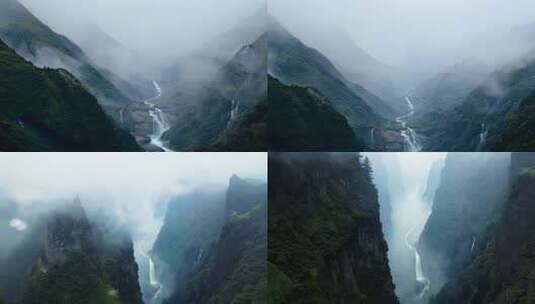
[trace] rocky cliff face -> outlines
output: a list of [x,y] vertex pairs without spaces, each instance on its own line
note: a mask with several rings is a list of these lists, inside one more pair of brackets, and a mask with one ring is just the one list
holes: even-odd
[[379,215],[379,207],[376,189],[372,182],[369,164],[360,160],[358,156],[352,153],[279,153],[270,155],[269,166],[270,181],[269,190],[270,203],[269,216],[269,233],[270,239],[268,252],[269,274],[269,303],[397,303],[387,258],[387,246],[383,236]]
[[[172,291],[163,303],[264,303],[266,286],[267,224],[267,185],[263,182],[247,180],[232,175],[225,195],[221,194],[213,198],[210,204],[206,196],[200,195],[190,204],[183,204],[168,211],[166,223],[153,250],[154,256],[166,262],[174,273]],[[180,208],[181,212],[174,212],[175,208]]]
[[[245,150],[265,150],[266,143],[259,140],[266,137],[263,128],[254,128],[255,121],[242,125],[259,111],[263,111],[256,106],[267,97],[266,74],[266,35],[262,35],[252,43],[241,48],[230,61],[220,69],[214,72],[214,76],[210,81],[204,82],[202,88],[196,92],[190,92],[180,91],[167,98],[175,115],[173,126],[164,136],[176,150],[217,150],[219,146],[224,146],[227,141],[234,140],[232,135],[236,133],[240,128],[252,128],[249,141],[255,143],[253,146],[244,147]],[[256,114],[261,116],[262,112]],[[259,134],[252,132],[256,130]]]
[[444,283],[463,268],[475,249],[482,245],[480,242],[484,235],[485,229],[492,221],[501,208],[508,186],[509,154],[470,154],[461,153],[448,155],[440,179],[440,184],[435,195],[432,212],[421,235],[418,245],[424,272],[431,282],[430,289],[431,294],[437,293]]
[[[526,156],[512,154],[513,163],[523,162],[525,166],[513,178],[512,188],[506,201],[501,215],[497,221],[487,227],[487,236],[462,271],[444,287],[432,303],[469,303],[473,304],[486,303],[533,303],[535,299],[535,240],[535,223],[532,219],[535,215],[535,191],[533,185],[535,184],[534,161],[529,165],[525,162]],[[517,156],[521,159],[516,160]]]
[[161,298],[169,298],[169,303],[184,303],[188,293],[188,284],[193,274],[207,258],[207,254],[213,247],[219,236],[225,218],[224,193],[206,193],[200,189],[185,197],[180,198],[170,203],[167,210],[163,226],[152,249],[152,255],[155,265],[156,275],[163,286]]
[[[122,233],[111,242],[107,234],[88,220],[79,200],[75,201],[57,209],[46,215],[35,225],[29,233],[30,239],[14,250],[8,260],[17,265],[24,261],[28,274],[19,283],[19,287],[11,287],[18,292],[7,303],[109,303],[142,304],[140,288],[138,283],[137,266],[134,259],[132,242],[127,235]],[[0,265],[8,270],[11,265]]]

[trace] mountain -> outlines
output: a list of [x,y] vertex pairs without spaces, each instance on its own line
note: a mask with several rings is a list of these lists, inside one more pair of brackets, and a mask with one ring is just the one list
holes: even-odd
[[208,195],[203,191],[198,191],[189,197],[183,198],[169,206],[165,222],[153,249],[153,256],[156,260],[156,267],[160,262],[170,267],[169,273],[173,274],[170,282],[165,272],[159,272],[159,277],[172,283],[164,288],[171,290],[167,296],[164,290],[164,303],[265,303],[265,270],[267,233],[267,188],[265,183],[257,183],[234,176],[230,180],[226,194],[216,194]]
[[[56,33],[35,17],[23,6],[16,0],[3,0],[0,4],[0,38],[20,55],[40,67],[64,68],[77,77],[97,99],[111,111],[112,111],[133,101],[126,97],[106,75],[110,76],[112,73],[96,66],[80,48],[66,37]],[[117,80],[121,78],[115,75],[110,77]]]
[[37,68],[22,58],[0,40],[0,73],[5,76],[0,78],[0,149],[4,151],[140,151],[141,149],[130,135],[118,127],[104,112],[96,100],[74,76],[64,69]]
[[531,287],[535,268],[535,252],[533,232],[535,228],[532,218],[535,214],[533,203],[535,193],[532,186],[535,181],[533,172],[535,163],[535,158],[533,154],[513,153],[512,160],[511,181],[508,196],[504,201],[500,216],[491,224],[487,228],[487,233],[485,238],[478,242],[477,247],[465,267],[451,280],[442,289],[432,302],[437,304],[446,303],[531,303],[535,297],[535,293]]
[[328,58],[318,51],[307,46],[281,26],[277,21],[271,18],[268,27],[269,42],[268,47],[268,73],[275,77],[284,83],[315,88],[336,104],[338,110],[347,117],[350,123],[354,127],[365,125],[376,124],[382,121],[383,117],[390,118],[395,117],[395,112],[379,98],[362,87],[347,80]]
[[512,149],[527,149],[527,143],[521,143],[511,136],[518,135],[519,125],[524,123],[519,117],[529,116],[530,106],[530,99],[535,91],[535,59],[530,51],[494,71],[476,87],[455,107],[443,113],[432,112],[424,117],[419,123],[430,140],[426,145],[425,150],[450,151],[483,151],[487,150],[504,151],[510,144]]
[[[407,84],[400,83],[404,77],[398,69],[381,62],[355,43],[354,39],[343,29],[323,25],[312,30],[306,31],[314,34],[305,37],[307,42],[318,47],[319,51],[330,59],[336,67],[350,82],[359,84],[371,92],[385,102],[388,106],[383,109],[384,113],[389,113],[386,111],[394,111],[394,113],[399,114],[406,112],[406,105],[400,101],[404,95],[401,91],[400,87],[406,87]],[[366,92],[363,88],[361,92]]]
[[144,76],[140,74],[143,66],[143,56],[129,49],[109,34],[96,24],[87,24],[83,29],[83,31],[73,38],[77,44],[98,67],[101,72],[108,79],[122,92],[131,100],[144,100],[151,96],[152,92],[152,85]]
[[377,191],[371,180],[371,169],[367,160],[362,160],[356,153],[270,153],[269,158],[269,202],[268,287],[269,303],[397,303],[387,258],[387,245],[384,239],[380,220]]
[[12,300],[8,299],[7,303],[109,303],[142,304],[141,294],[138,282],[137,267],[133,254],[133,244],[127,233],[120,233],[112,240],[108,234],[89,221],[79,200],[74,201],[50,211],[31,226],[30,231],[24,231],[29,239],[17,247],[1,265],[3,273],[7,273],[7,277],[18,278],[21,290]]
[[443,285],[451,279],[465,267],[467,262],[473,255],[475,248],[479,248],[481,241],[485,236],[487,227],[493,223],[500,212],[504,199],[507,194],[509,183],[510,156],[506,153],[484,154],[472,153],[468,154],[450,153],[447,157],[440,177],[440,181],[434,197],[431,214],[419,239],[417,247],[420,254],[424,273],[430,282],[430,295],[434,295],[440,291]]
[[[228,63],[216,72],[215,76],[196,93],[188,92],[178,92],[165,99],[173,104],[166,104],[172,113],[174,123],[170,130],[164,135],[164,139],[169,141],[172,149],[177,150],[207,150],[221,142],[229,141],[232,134],[236,134],[236,130],[245,127],[252,138],[248,141],[255,143],[258,148],[261,146],[265,147],[265,143],[260,143],[260,138],[266,138],[265,129],[260,125],[255,126],[256,122],[251,122],[251,117],[261,117],[265,114],[257,112],[266,110],[258,105],[267,97],[266,74],[266,35],[261,35],[254,43],[242,47]],[[251,150],[255,147],[248,147],[247,150]]]
[[252,182],[233,176],[230,181],[226,196],[226,210],[227,216],[219,238],[214,248],[202,265],[194,275],[188,303],[267,303],[267,270],[266,266],[267,252],[267,184]]
[[270,127],[269,142],[270,150],[281,151],[324,151],[328,149],[339,151],[355,151],[363,149],[364,144],[359,142],[344,116],[338,113],[333,107],[331,102],[314,89],[295,86],[286,86],[273,77],[268,76],[268,92],[270,107],[268,116]]
[[535,146],[535,89],[528,97],[521,102],[516,111],[508,115],[506,119],[505,126],[499,139],[489,145],[489,149],[495,151],[532,151]]
[[191,194],[173,201],[169,205],[164,219],[164,223],[152,248],[152,256],[155,266],[156,274],[162,284],[162,298],[179,299],[184,302],[188,292],[187,285],[195,271],[206,257],[206,253],[211,250],[219,235],[225,218],[224,198],[222,193],[206,193],[200,190],[196,190]]
[[483,62],[473,58],[469,58],[443,71],[424,82],[411,92],[414,101],[414,105],[419,116],[425,115],[432,111],[440,112],[450,110],[461,104],[469,94],[487,79],[492,72],[492,68]]

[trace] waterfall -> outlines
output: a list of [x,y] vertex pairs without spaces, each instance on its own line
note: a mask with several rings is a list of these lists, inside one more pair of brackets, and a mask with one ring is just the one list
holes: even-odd
[[403,130],[400,131],[400,135],[403,137],[405,144],[405,150],[409,152],[419,152],[422,148],[418,141],[417,135],[415,131],[411,128],[407,126],[406,120],[411,117],[414,113],[414,106],[409,96],[405,96],[405,100],[409,109],[407,114],[401,116],[396,118],[396,122],[398,122]]
[[479,137],[479,142],[477,147],[477,151],[481,151],[486,143],[486,141],[488,133],[488,129],[485,123],[482,123],[481,125],[481,129]]
[[405,243],[408,248],[414,253],[415,261],[415,269],[414,269],[416,277],[417,282],[423,285],[424,287],[420,293],[418,297],[423,298],[430,288],[430,283],[429,279],[425,276],[422,264],[421,257],[413,241],[411,243],[410,239],[411,235],[412,235],[418,227],[417,225],[408,231],[405,237]]
[[473,236],[471,247],[471,250],[469,251],[473,252],[475,247],[476,238],[477,237]]
[[124,126],[124,108],[121,108],[119,112],[120,120],[121,127],[123,124]]
[[236,119],[236,115],[238,115],[238,111],[240,107],[240,103],[235,100],[237,99],[232,99],[232,101],[230,111],[230,118],[228,122],[228,126],[229,125]]
[[144,101],[145,104],[149,106],[149,114],[153,121],[153,133],[150,137],[151,141],[151,144],[160,148],[166,152],[173,152],[169,148],[165,147],[165,143],[161,140],[164,133],[170,129],[170,124],[166,121],[165,116],[162,110],[155,105],[152,101],[156,100],[160,98],[162,94],[161,88],[157,82],[153,80],[153,85],[156,92],[156,96],[151,98]]
[[152,259],[152,257],[148,257],[149,263],[149,282],[151,286],[157,289],[156,293],[154,294],[153,299],[154,300],[158,299],[159,296],[161,291],[161,284],[157,281],[154,263]]
[[196,260],[195,264],[199,264],[200,263],[203,256],[203,249],[201,248],[199,248],[199,250]]
[[372,127],[370,131],[370,144],[371,148],[374,148],[375,144],[375,136],[374,134],[375,128]]

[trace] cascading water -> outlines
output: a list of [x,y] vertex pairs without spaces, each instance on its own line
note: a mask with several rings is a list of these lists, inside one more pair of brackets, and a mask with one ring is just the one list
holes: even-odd
[[405,96],[405,100],[409,109],[408,113],[396,118],[396,122],[400,123],[402,128],[400,133],[403,138],[405,142],[405,150],[411,152],[417,152],[421,151],[422,147],[418,142],[417,134],[413,129],[407,126],[406,120],[411,117],[414,113],[414,106],[409,96]]
[[165,147],[165,143],[161,140],[164,133],[170,129],[170,125],[166,120],[163,111],[154,104],[153,102],[161,97],[162,93],[161,87],[159,85],[156,81],[152,81],[157,94],[156,96],[146,100],[144,102],[149,108],[149,114],[153,121],[153,133],[150,137],[152,145],[156,146],[166,152],[173,152],[169,148]]
[[[415,245],[415,241],[410,239],[411,235],[415,233],[415,232],[418,227],[414,227],[408,231],[405,237],[405,243],[408,248],[414,253],[415,259],[415,270],[416,278],[417,282],[424,286],[421,291],[418,297],[423,298],[429,290],[430,286],[430,282],[428,278],[424,275],[421,258],[419,253]],[[414,239],[418,239],[421,229],[416,238]]]
[[151,286],[157,290],[153,297],[153,301],[157,301],[161,292],[161,284],[157,281],[155,268],[154,263],[151,256],[150,258],[148,255],[149,265],[149,282]]
[[230,125],[235,119],[237,115],[239,108],[239,102],[238,102],[234,99],[232,99],[231,105],[230,118],[228,122],[228,125]]
[[477,151],[481,151],[484,147],[485,146],[488,133],[488,129],[485,123],[482,123],[481,126],[480,139],[477,147]]
[[195,264],[199,264],[201,262],[203,255],[204,252],[202,248],[199,248],[199,250],[196,260]]
[[372,127],[370,130],[370,144],[371,148],[374,148],[375,144],[375,136],[374,131],[375,133],[375,128]]
[[473,252],[475,247],[476,238],[474,235],[473,237],[470,251]]

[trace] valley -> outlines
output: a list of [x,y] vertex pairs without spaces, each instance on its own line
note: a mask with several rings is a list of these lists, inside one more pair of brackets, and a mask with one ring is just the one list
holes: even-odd
[[[51,11],[32,1],[5,0],[0,5],[0,38],[7,49],[15,53],[37,69],[64,71],[97,101],[97,106],[111,125],[107,133],[124,133],[124,138],[110,143],[106,137],[95,134],[95,143],[85,138],[77,138],[83,143],[71,143],[68,138],[63,138],[33,118],[19,116],[2,120],[2,125],[10,126],[0,130],[0,137],[7,137],[0,145],[0,150],[46,151],[50,150],[123,151],[141,150],[154,152],[239,150],[262,151],[267,144],[265,116],[267,111],[262,103],[266,99],[265,56],[265,42],[262,38],[265,30],[260,23],[251,27],[243,23],[258,16],[258,6],[248,6],[248,11],[239,12],[238,21],[225,25],[226,31],[209,34],[210,39],[188,36],[193,47],[181,49],[179,45],[168,45],[167,49],[151,50],[155,55],[131,49],[122,42],[126,36],[114,37],[108,32],[118,28],[100,26],[88,16],[80,16],[81,22],[69,27],[56,23],[67,15],[49,15]],[[10,82],[2,83],[0,90],[7,92],[13,87],[24,88],[23,78],[14,78],[25,73],[14,58],[4,57],[5,66],[10,65]],[[84,112],[74,115],[60,114],[55,117],[61,125],[80,120]],[[79,125],[88,129],[102,128],[87,119]],[[1,103],[5,108],[14,101],[3,93]],[[60,89],[49,93],[51,99],[56,95],[67,95],[67,91]],[[18,102],[21,111],[32,112],[28,105]],[[152,26],[157,20],[145,19],[145,26]],[[26,93],[33,96],[43,94],[35,89]],[[167,35],[152,35],[150,39],[165,39]],[[123,143],[134,138],[136,142],[129,147]],[[26,136],[19,134],[27,125]],[[174,52],[162,54],[172,48]]]
[[457,303],[475,304],[490,303],[528,303],[533,295],[529,273],[534,270],[532,240],[533,231],[531,195],[532,175],[535,164],[535,153],[336,153],[270,153],[269,170],[270,174],[269,193],[268,293],[271,303],[391,303],[414,304]]
[[[8,192],[0,191],[0,302],[10,304],[43,303],[183,304],[245,301],[249,303],[266,303],[267,276],[265,263],[267,252],[267,184],[264,177],[267,173],[261,164],[267,162],[265,154],[244,155],[238,160],[227,155],[185,155],[171,160],[144,153],[129,156],[110,154],[81,157],[48,156],[46,164],[35,162],[43,158],[38,154],[22,154],[11,156],[0,156],[2,167],[21,168],[28,164],[34,164],[33,170],[52,168],[64,171],[61,189],[55,189],[54,184],[38,174],[30,175],[21,172],[0,183]],[[15,188],[29,180],[47,190],[38,193],[35,200],[17,196]],[[131,169],[139,161],[144,161],[150,169]],[[210,178],[196,176],[200,172],[210,172]],[[149,182],[161,178],[162,174],[169,182]],[[95,167],[107,165],[106,174]],[[25,185],[25,189],[33,190],[32,186]],[[242,178],[232,172],[239,172]]]
[[[489,31],[483,24],[493,24],[482,12],[491,12],[498,3],[482,3],[479,11],[472,7],[466,8],[478,22],[479,32],[465,33],[461,25],[465,22],[470,23],[471,18],[457,19],[463,10],[450,9],[463,4],[441,3],[447,13],[443,15],[424,4],[395,18],[385,17],[382,24],[373,21],[357,7],[367,5],[361,1],[352,4],[353,10],[346,11],[337,6],[327,7],[316,1],[308,7],[309,14],[301,14],[297,5],[285,5],[279,0],[274,0],[268,15],[268,75],[285,85],[315,90],[332,109],[343,117],[352,130],[355,141],[362,144],[358,151],[412,152],[431,151],[485,152],[530,151],[534,148],[527,136],[522,136],[520,130],[533,134],[526,110],[531,111],[531,103],[535,86],[533,82],[535,14],[517,11],[516,18],[509,15],[501,19],[498,32]],[[305,151],[344,151],[335,139],[347,136],[342,124],[332,124],[332,134],[323,141],[304,146]],[[275,150],[280,151],[303,138],[312,136],[302,131],[298,134],[290,134],[274,143]],[[433,16],[456,30],[442,34],[448,39],[443,39],[431,30],[442,25],[430,21]],[[316,126],[321,126],[329,114],[319,112],[316,121],[303,120],[313,133]],[[314,14],[321,16],[324,10],[332,10],[336,21],[331,23],[310,17]],[[273,124],[285,123],[286,116],[277,113]],[[302,102],[313,107],[316,102],[313,97],[305,97]],[[379,6],[367,8],[379,15],[390,9],[378,10]],[[413,19],[414,28],[403,22],[406,18]],[[520,9],[522,5],[512,8],[505,4],[510,12]],[[389,31],[381,32],[382,27],[391,27]]]

